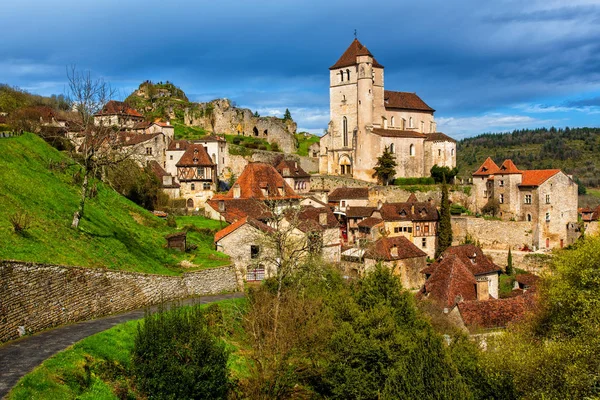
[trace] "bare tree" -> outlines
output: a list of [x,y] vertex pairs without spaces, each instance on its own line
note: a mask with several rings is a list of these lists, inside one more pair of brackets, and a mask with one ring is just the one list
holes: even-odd
[[68,97],[73,106],[77,111],[81,125],[80,127],[82,136],[81,140],[74,140],[74,158],[81,167],[83,175],[81,181],[80,201],[77,210],[73,213],[72,228],[78,229],[80,221],[84,214],[85,204],[89,194],[90,180],[94,179],[105,167],[122,162],[131,156],[131,152],[123,152],[123,143],[119,135],[119,130],[102,119],[96,123],[94,119],[94,114],[101,110],[111,98],[115,97],[116,91],[110,85],[101,78],[93,79],[89,71],[78,71],[75,66],[67,67],[68,89]]

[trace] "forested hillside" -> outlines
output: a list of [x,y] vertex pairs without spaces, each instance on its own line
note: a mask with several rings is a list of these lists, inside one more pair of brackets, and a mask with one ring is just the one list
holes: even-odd
[[600,187],[600,132],[600,128],[571,128],[557,129],[553,127],[547,128],[515,130],[511,133],[494,134],[490,133],[464,139],[458,143],[457,162],[460,177],[469,177],[489,155],[499,165],[504,159],[511,158],[520,169],[536,169],[559,168],[569,174],[573,174],[585,187]]

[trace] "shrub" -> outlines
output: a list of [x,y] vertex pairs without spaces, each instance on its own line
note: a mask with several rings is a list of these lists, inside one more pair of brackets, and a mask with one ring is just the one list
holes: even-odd
[[177,226],[177,223],[175,218],[173,214],[169,214],[167,217],[166,222],[167,226],[174,228],[178,227]]
[[260,144],[258,147],[259,150],[267,150],[267,146],[263,144]]
[[242,138],[243,137],[237,136],[235,137],[234,137],[232,141],[234,145],[235,144],[238,145],[242,142]]
[[32,219],[30,215],[23,211],[19,210],[11,215],[8,219],[13,227],[15,233],[23,235],[27,233],[27,231],[31,226]]
[[429,177],[421,177],[419,178],[396,178],[394,181],[394,185],[400,186],[413,185],[431,185],[435,184],[435,182],[433,178]]
[[155,398],[172,399],[190,398],[201,399],[226,399],[228,388],[228,370],[227,366],[228,354],[223,343],[212,335],[203,312],[199,307],[180,307],[168,311],[162,310],[153,314],[147,314],[143,322],[139,325],[132,354],[132,364],[137,386],[142,392]]
[[276,152],[281,152],[281,150],[278,144],[278,143],[273,142],[275,143],[271,143],[271,151]]

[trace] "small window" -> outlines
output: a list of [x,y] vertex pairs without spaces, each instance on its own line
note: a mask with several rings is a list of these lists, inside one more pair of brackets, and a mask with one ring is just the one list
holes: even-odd
[[173,155],[170,155],[170,160],[173,160]]
[[394,127],[395,123],[395,119],[393,115],[391,118],[391,127]]
[[530,194],[526,194],[524,198],[525,205],[526,204],[532,204],[532,195]]
[[394,227],[394,233],[399,233],[400,231],[400,227]]
[[545,198],[546,200],[546,204],[550,204],[550,194],[547,194]]
[[340,82],[343,82],[344,80],[344,72],[342,69],[340,72]]
[[350,81],[350,70],[348,69],[346,70],[347,76],[347,80]]
[[427,238],[422,238],[422,247],[425,248],[427,247]]
[[152,148],[150,147],[146,147],[146,155],[152,155]]
[[438,157],[441,157],[441,153],[442,153],[441,149],[438,149]]
[[532,216],[531,214],[527,214],[527,221],[530,222],[532,221]]
[[251,245],[250,248],[250,253],[251,259],[255,259],[259,257],[260,251],[260,246],[256,245]]
[[454,154],[455,150],[453,149],[451,149],[451,155],[454,156]]
[[211,188],[211,184],[207,182],[206,182],[204,183],[203,184],[203,190],[210,190]]
[[550,222],[550,214],[548,211],[545,215],[545,218],[546,222]]
[[415,148],[414,144],[411,144],[409,148],[409,152],[410,156],[415,156]]
[[504,203],[504,194],[500,194],[499,197],[499,203],[502,204]]
[[193,192],[195,189],[195,184],[193,183],[190,185],[190,188]]
[[412,117],[409,117],[409,128],[414,128],[413,119]]
[[408,233],[412,233],[412,227],[408,227],[407,230]]
[[429,225],[424,225],[424,233],[429,233]]
[[499,187],[504,187],[504,182],[505,181],[501,180],[499,182]]
[[346,201],[342,200],[341,203],[341,207],[346,207]]
[[389,148],[389,152],[392,154],[396,153],[395,152],[394,143],[390,144]]

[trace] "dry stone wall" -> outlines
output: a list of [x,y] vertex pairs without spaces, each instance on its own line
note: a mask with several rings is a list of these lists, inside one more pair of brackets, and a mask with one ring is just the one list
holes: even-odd
[[489,220],[468,216],[461,216],[459,217],[452,217],[453,245],[457,245],[464,241],[468,234],[474,240],[478,242],[482,248],[489,249],[504,250],[508,251],[509,246],[514,251],[522,248],[526,244],[531,250],[533,247],[533,222],[521,221],[509,221]]
[[140,308],[161,302],[237,290],[237,281],[234,267],[225,267],[186,273],[181,276],[167,276],[54,265],[29,263],[13,261],[2,261],[0,265],[0,343],[17,338],[26,333],[32,333],[58,325],[80,321]]

